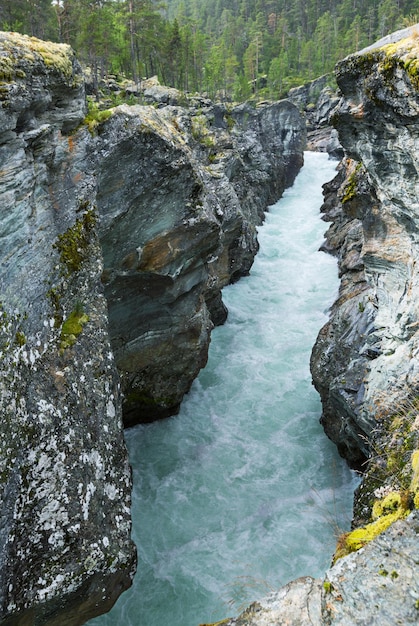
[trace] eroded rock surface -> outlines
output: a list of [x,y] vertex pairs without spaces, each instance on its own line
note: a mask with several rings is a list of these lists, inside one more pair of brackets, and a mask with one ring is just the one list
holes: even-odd
[[88,186],[77,186],[84,169],[73,150],[72,132],[85,116],[85,101],[80,69],[69,47],[52,45],[16,35],[0,35],[2,80],[0,119],[1,221],[0,230],[2,262],[0,268],[1,302],[0,322],[1,492],[0,575],[0,622],[6,624],[80,624],[109,608],[124,589],[130,585],[135,566],[135,550],[130,538],[130,473],[123,439],[119,382],[107,330],[107,309],[101,286],[102,260],[95,224],[97,217]]
[[[341,258],[342,288],[347,290],[344,303],[336,302],[330,324],[322,332],[313,357],[313,375],[316,385],[321,375],[321,353],[340,352],[334,338],[350,337],[347,362],[329,370],[329,394],[335,396],[335,411],[330,420],[325,413],[323,419],[326,427],[347,433],[347,446],[367,453],[371,435],[383,417],[393,412],[416,393],[419,372],[417,365],[418,340],[417,272],[418,176],[417,157],[419,109],[415,69],[417,56],[416,37],[350,57],[337,66],[337,78],[344,95],[335,122],[348,156],[357,161],[342,187],[334,209],[339,218],[332,230],[332,239],[342,219],[354,218],[351,237],[346,235],[342,244],[338,246]],[[325,337],[333,325],[336,331],[325,343]],[[351,243],[355,253],[348,256],[348,247]],[[350,462],[354,461],[349,451],[346,455]]]
[[170,106],[157,110],[149,106],[119,107],[105,125],[96,143],[94,158],[97,162],[97,206],[101,216],[100,237],[104,258],[104,281],[109,310],[110,333],[125,396],[124,415],[127,424],[151,420],[173,414],[199,371],[206,364],[210,333],[213,325],[224,321],[226,313],[221,300],[221,288],[248,273],[257,250],[256,225],[262,222],[265,209],[293,180],[301,164],[304,136],[303,123],[295,107],[286,101],[257,110],[242,106],[230,111],[219,106],[197,111]]
[[288,94],[287,98],[296,105],[304,115],[306,120],[307,134],[307,149],[322,152],[326,152],[335,158],[340,159],[344,156],[342,147],[340,143],[336,129],[331,126],[330,122],[330,118],[339,101],[339,97],[336,86],[334,76],[330,74],[320,77],[301,86],[291,89]]

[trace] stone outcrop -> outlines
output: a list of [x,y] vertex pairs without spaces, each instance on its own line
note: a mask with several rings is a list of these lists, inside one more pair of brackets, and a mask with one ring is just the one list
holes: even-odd
[[206,363],[211,327],[225,320],[226,312],[221,299],[221,288],[248,273],[257,250],[256,225],[262,222],[265,209],[293,180],[301,164],[305,134],[302,121],[295,107],[286,101],[258,109],[245,106],[230,109],[208,104],[200,109],[170,106],[158,109],[141,106],[119,106],[94,140],[91,168],[97,171],[97,205],[101,218],[99,233],[104,259],[103,279],[109,310],[109,330],[124,394],[124,418],[127,425],[173,414],[199,371]]
[[130,585],[135,567],[135,550],[130,538],[130,472],[122,432],[122,407],[127,425],[173,413],[206,359],[212,325],[223,322],[227,313],[221,299],[221,287],[248,273],[257,249],[256,226],[261,223],[266,206],[278,198],[302,165],[306,127],[295,106],[286,101],[258,108],[217,106],[205,100],[167,106],[159,89],[159,106],[122,106],[108,111],[86,110],[82,73],[70,48],[10,33],[0,34],[0,222],[1,252],[0,369],[1,444],[0,621],[5,624],[77,625],[109,609],[120,593]]
[[320,77],[301,86],[291,89],[287,95],[287,99],[294,103],[304,115],[306,120],[307,134],[307,149],[310,150],[328,153],[336,159],[341,159],[343,156],[343,150],[338,138],[337,130],[330,125],[330,118],[339,101],[339,97],[335,80],[333,74],[328,74]]
[[72,133],[85,117],[85,99],[81,71],[70,48],[14,35],[0,34],[0,87],[1,253],[0,370],[1,444],[0,621],[5,624],[79,624],[110,608],[120,593],[130,585],[135,567],[135,549],[130,537],[130,471],[122,434],[121,393],[107,328],[107,309],[101,285],[102,259],[95,223],[97,218],[89,185],[77,185],[84,168],[74,151]]
[[[418,216],[418,180],[417,157],[418,117],[416,65],[418,49],[416,36],[348,58],[337,66],[337,79],[344,96],[334,121],[348,157],[355,160],[338,192],[338,201],[333,209],[338,218],[328,236],[331,247],[336,246],[332,238],[344,219],[348,233],[340,231],[341,243],[337,243],[342,279],[343,298],[335,304],[330,323],[321,332],[319,342],[313,353],[313,377],[321,392],[326,408],[323,420],[325,427],[339,433],[341,450],[350,462],[357,462],[350,450],[358,449],[368,456],[371,438],[385,417],[393,414],[416,397],[418,382],[417,352],[418,348],[418,323],[416,258],[418,253],[416,239]],[[342,350],[342,340],[346,343],[345,364],[338,354]],[[322,377],[328,379],[326,393]],[[327,374],[319,372],[325,368],[329,370]]]

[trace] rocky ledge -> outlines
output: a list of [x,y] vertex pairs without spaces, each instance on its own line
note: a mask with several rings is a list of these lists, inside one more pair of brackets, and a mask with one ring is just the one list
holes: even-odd
[[135,549],[130,537],[130,472],[122,431],[122,416],[129,425],[174,413],[192,381],[206,361],[211,328],[225,319],[226,312],[221,299],[221,288],[248,272],[257,249],[256,229],[268,204],[275,201],[293,180],[302,163],[306,129],[297,109],[287,101],[255,108],[217,106],[201,98],[188,101],[170,92],[170,106],[154,106],[120,106],[115,109],[87,111],[82,73],[70,48],[11,33],[0,33],[0,232],[1,242],[0,375],[1,445],[0,622],[8,626],[34,624],[75,626],[109,609],[120,593],[130,585],[135,568]]

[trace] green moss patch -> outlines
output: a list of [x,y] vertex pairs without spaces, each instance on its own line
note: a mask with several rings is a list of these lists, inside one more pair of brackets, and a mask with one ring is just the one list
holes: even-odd
[[392,415],[382,419],[382,423],[377,435],[377,443],[371,442],[372,454],[355,510],[355,517],[359,519],[361,509],[369,509],[369,517],[363,525],[343,535],[339,538],[334,561],[361,548],[388,528],[396,521],[404,518],[415,508],[419,508],[419,397],[413,397]]
[[62,326],[60,340],[60,351],[62,352],[76,343],[78,337],[81,333],[85,324],[89,321],[89,318],[80,307],[76,307],[69,315],[64,322]]
[[47,71],[62,75],[68,81],[74,77],[73,64],[74,54],[70,46],[65,44],[59,44],[42,40],[17,33],[3,33],[0,42],[0,80],[11,82],[17,78],[25,78],[25,70],[29,66],[37,61],[41,60]]
[[61,268],[63,274],[68,275],[78,271],[88,255],[88,247],[93,235],[94,228],[97,220],[94,210],[90,209],[76,220],[75,224],[66,231],[58,236],[57,240],[54,246],[59,252],[60,256]]
[[101,110],[98,104],[92,100],[88,100],[88,112],[83,122],[87,127],[90,133],[94,135],[100,125],[110,118],[113,113],[113,109],[109,109]]
[[374,504],[374,521],[343,535],[339,540],[337,549],[334,556],[334,563],[340,558],[358,550],[385,531],[396,521],[404,518],[411,512],[407,505],[408,500],[403,493],[397,492],[393,492],[382,500],[377,500]]
[[346,185],[343,191],[342,199],[341,200],[342,204],[344,204],[355,198],[357,191],[358,184],[359,180],[359,174],[362,164],[358,163],[355,169],[349,177]]

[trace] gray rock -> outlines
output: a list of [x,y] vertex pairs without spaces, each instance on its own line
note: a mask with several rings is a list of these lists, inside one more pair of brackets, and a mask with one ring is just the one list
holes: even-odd
[[212,325],[224,321],[226,314],[221,298],[221,288],[248,273],[257,250],[256,226],[262,222],[265,210],[294,179],[301,164],[304,141],[303,121],[294,106],[285,101],[256,110],[247,106],[229,110],[219,105],[198,110],[167,106],[157,110],[152,107],[118,107],[102,129],[91,158],[91,167],[97,171],[97,205],[101,216],[100,237],[104,258],[104,281],[109,310],[109,330],[125,396],[124,417],[126,425],[157,419],[175,413],[198,372],[206,363]]
[[304,115],[306,119],[307,133],[307,149],[322,152],[326,152],[334,158],[340,159],[344,156],[342,147],[336,130],[331,127],[330,119],[339,102],[339,98],[333,75],[325,75],[321,77],[296,88],[291,89],[287,97],[291,102],[295,104]]
[[1,493],[0,572],[0,620],[6,624],[79,624],[111,607],[121,592],[129,586],[135,569],[135,549],[130,537],[130,473],[122,432],[120,388],[107,330],[107,311],[101,283],[102,259],[95,224],[97,216],[87,179],[78,185],[84,173],[79,151],[70,133],[84,120],[85,104],[80,69],[69,47],[51,44],[15,34],[0,34],[3,77],[0,116],[2,133],[0,141],[2,262],[0,268],[1,301],[0,328]]
[[[348,156],[362,163],[362,167],[354,169],[342,187],[340,195],[341,209],[359,219],[362,228],[358,242],[359,256],[349,259],[362,269],[363,286],[358,312],[355,305],[347,312],[348,298],[339,307],[339,301],[334,308],[336,313],[335,336],[347,337],[352,346],[348,359],[348,372],[343,368],[327,375],[331,380],[330,391],[335,397],[334,421],[341,433],[347,432],[350,439],[356,429],[364,443],[358,446],[365,453],[378,419],[395,412],[417,389],[419,380],[415,356],[418,350],[417,322],[419,313],[415,294],[418,287],[415,269],[417,256],[416,229],[418,211],[417,128],[418,115],[417,92],[406,63],[416,49],[416,38],[401,41],[395,49],[378,49],[363,56],[356,55],[341,62],[337,68],[337,79],[344,95],[334,121]],[[351,279],[353,271],[350,264],[343,275],[342,288],[347,284],[352,296],[359,291],[359,278]],[[337,382],[336,374],[345,382],[351,370],[359,372],[359,383],[346,394],[345,385]],[[347,429],[348,413],[353,425]],[[314,364],[314,379],[318,370]],[[357,341],[353,338],[356,327]]]
[[276,592],[252,604],[236,618],[231,619],[219,623],[228,626],[276,626],[280,624],[284,626],[315,626],[321,623],[321,602],[322,586],[321,582],[310,577],[303,577],[289,583]]
[[407,519],[395,522],[390,528],[360,550],[341,559],[327,573],[323,589],[322,608],[322,624],[338,626],[371,624],[371,626],[389,626],[417,624],[419,620],[419,579],[418,574],[419,552],[419,512],[415,511]]

